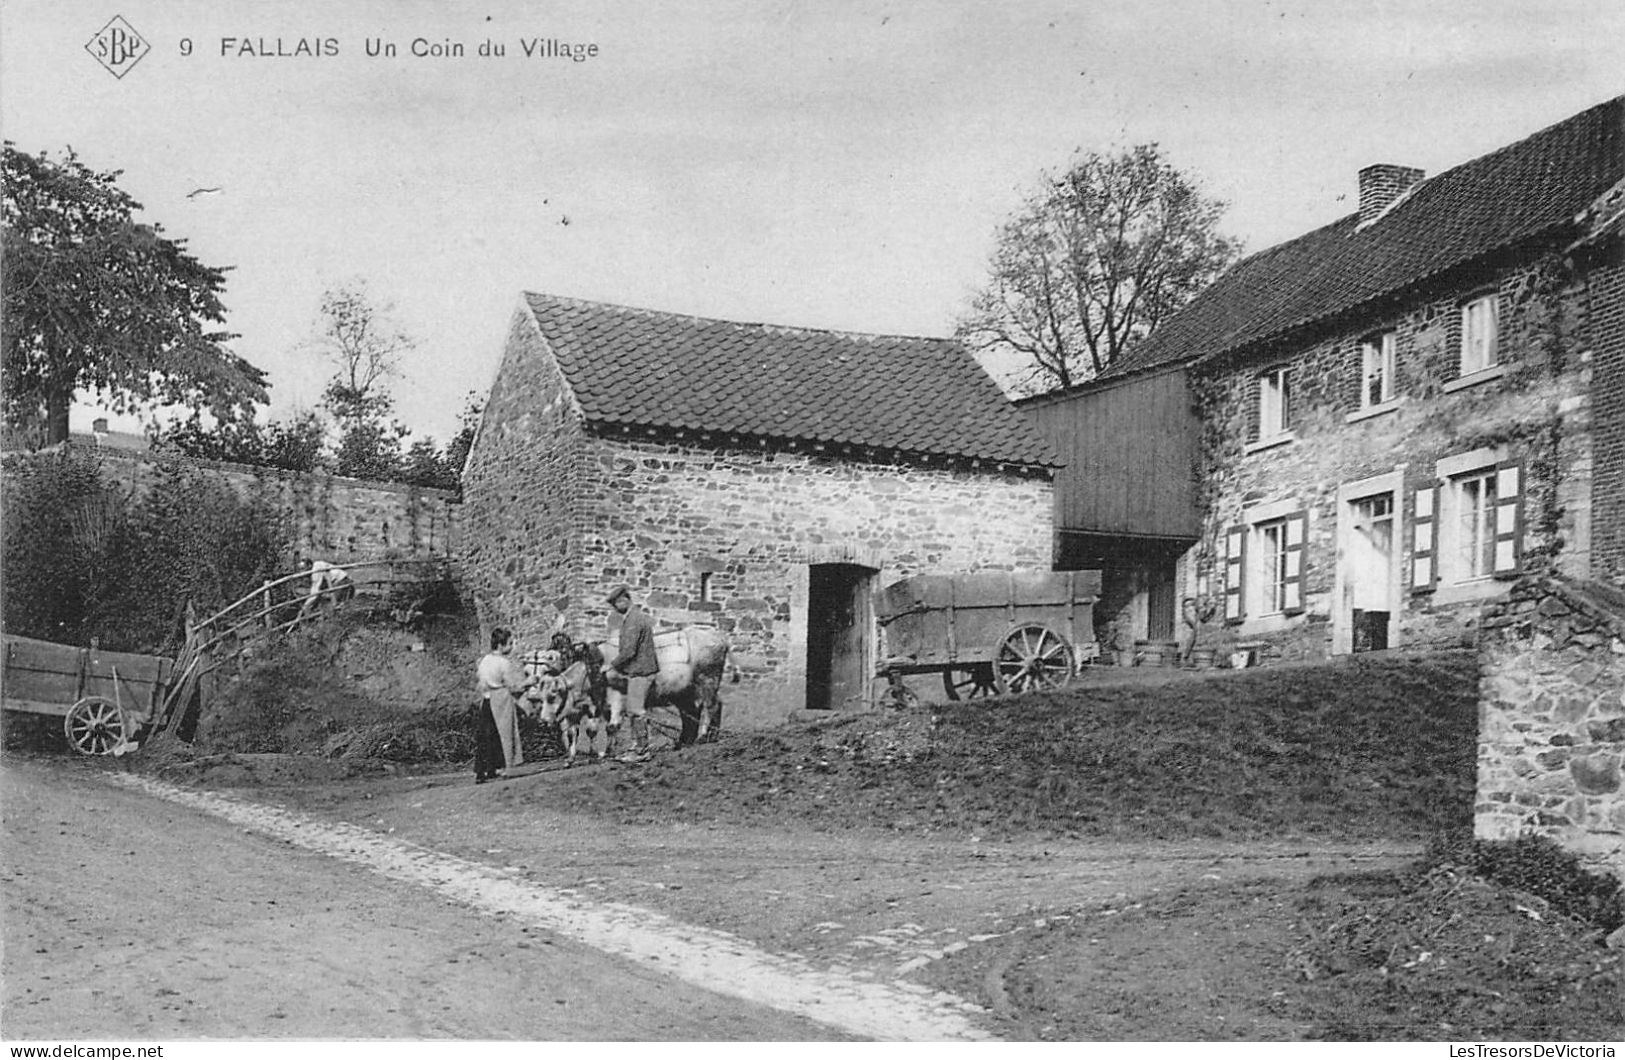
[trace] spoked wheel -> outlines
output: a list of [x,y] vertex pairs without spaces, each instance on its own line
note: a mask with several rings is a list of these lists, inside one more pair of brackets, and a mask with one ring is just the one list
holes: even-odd
[[989,664],[977,664],[971,666],[946,670],[943,674],[944,689],[949,699],[954,700],[989,698],[999,694],[994,668]]
[[89,755],[107,755],[125,743],[131,734],[124,713],[114,702],[100,697],[87,697],[74,704],[64,719],[64,730],[68,740],[79,753]]
[[1052,630],[1042,624],[1024,624],[1013,628],[1000,643],[994,666],[996,679],[1001,687],[1011,693],[1052,690],[1062,686],[1073,675],[1075,668],[1074,654],[1069,644]]

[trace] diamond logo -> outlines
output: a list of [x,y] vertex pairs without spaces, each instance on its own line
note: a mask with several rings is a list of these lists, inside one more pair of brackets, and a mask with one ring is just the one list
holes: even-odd
[[84,45],[88,53],[117,78],[121,78],[150,51],[150,44],[121,16],[115,16]]

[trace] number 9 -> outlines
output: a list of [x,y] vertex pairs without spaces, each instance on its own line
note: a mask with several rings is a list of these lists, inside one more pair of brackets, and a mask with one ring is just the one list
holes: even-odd
[[184,56],[191,56],[193,49],[193,44],[190,38],[182,38],[180,42],[180,53]]

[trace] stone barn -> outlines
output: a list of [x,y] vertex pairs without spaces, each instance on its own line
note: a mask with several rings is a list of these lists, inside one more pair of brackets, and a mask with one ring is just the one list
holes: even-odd
[[610,630],[606,592],[628,583],[661,628],[710,624],[728,633],[744,684],[724,689],[729,724],[768,724],[800,709],[856,710],[870,701],[878,651],[872,604],[875,589],[912,574],[987,569],[1052,569],[1054,451],[965,350],[950,340],[857,334],[716,320],[529,293],[520,302],[465,470],[459,558],[484,626],[509,625],[525,645],[541,640],[561,614],[575,637],[600,637]]

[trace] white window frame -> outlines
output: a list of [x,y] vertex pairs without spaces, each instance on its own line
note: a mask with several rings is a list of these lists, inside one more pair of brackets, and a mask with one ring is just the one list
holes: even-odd
[[1286,591],[1289,579],[1288,570],[1291,554],[1288,548],[1288,522],[1284,517],[1255,524],[1251,528],[1254,541],[1254,571],[1258,588],[1254,615],[1263,618],[1284,614],[1286,610]]
[[1492,466],[1457,475],[1449,481],[1450,500],[1453,516],[1447,554],[1446,571],[1457,584],[1483,580],[1491,577],[1494,572],[1496,469]]
[[[1507,573],[1521,568],[1515,537],[1521,527],[1524,484],[1520,468],[1514,460],[1509,467],[1507,447],[1488,447],[1442,459],[1436,464],[1437,511],[1430,513],[1437,521],[1437,546],[1432,561],[1436,566],[1436,604],[1478,599],[1503,593],[1508,586]],[[1474,525],[1479,536],[1474,554],[1483,558],[1483,570],[1475,570],[1464,531],[1470,484],[1490,483],[1489,487],[1477,486],[1487,503],[1478,505]]]
[[1291,402],[1291,365],[1280,365],[1259,375],[1260,386],[1259,411],[1259,441],[1283,436],[1290,432]]
[[1461,305],[1461,317],[1460,376],[1466,377],[1491,370],[1500,364],[1499,351],[1499,293],[1490,293],[1471,299]]
[[[1360,398],[1360,407],[1365,410],[1394,401],[1394,380],[1396,341],[1396,332],[1387,331],[1364,340],[1361,345],[1361,362],[1362,368]],[[1373,400],[1372,385],[1377,380],[1377,393]]]

